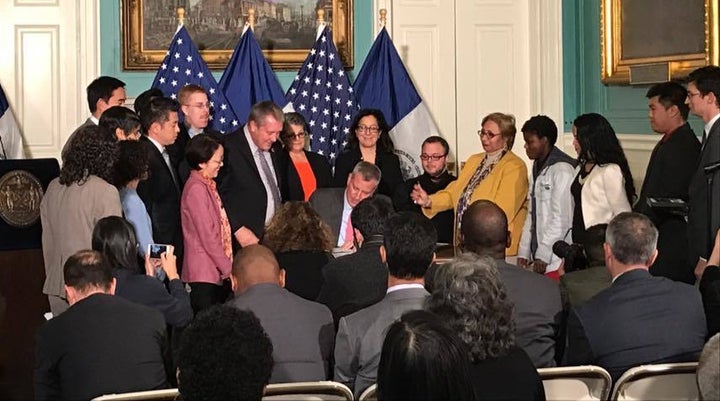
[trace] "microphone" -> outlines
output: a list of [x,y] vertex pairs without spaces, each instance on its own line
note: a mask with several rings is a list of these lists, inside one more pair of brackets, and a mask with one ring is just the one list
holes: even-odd
[[703,168],[705,176],[706,175],[712,174],[718,170],[720,169],[720,161],[715,161],[717,162],[710,163],[706,165]]

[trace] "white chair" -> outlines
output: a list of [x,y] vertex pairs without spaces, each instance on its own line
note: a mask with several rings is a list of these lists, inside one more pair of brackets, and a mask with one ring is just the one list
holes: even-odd
[[610,400],[698,400],[699,396],[696,378],[697,362],[679,363],[644,365],[629,369],[618,380]]
[[363,391],[358,399],[358,401],[376,401],[377,399],[377,384],[373,384],[373,385],[369,387],[365,390]]
[[179,395],[177,387],[172,389],[169,389],[146,391],[104,395],[95,398],[91,401],[173,401]]
[[346,386],[340,383],[331,381],[319,381],[317,382],[279,383],[266,385],[263,401],[341,401],[354,401],[353,392]]
[[579,400],[588,401],[593,400],[602,401],[607,400],[611,386],[611,375],[604,369],[597,366],[583,366],[544,368],[537,369],[539,374],[543,381],[546,399],[549,400]]

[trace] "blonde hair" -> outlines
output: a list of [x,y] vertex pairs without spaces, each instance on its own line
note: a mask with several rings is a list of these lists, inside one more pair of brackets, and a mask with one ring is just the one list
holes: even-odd
[[501,135],[506,141],[508,150],[512,149],[517,131],[515,117],[510,114],[506,114],[498,112],[487,114],[482,120],[481,125],[484,125],[488,121],[494,122],[499,126]]

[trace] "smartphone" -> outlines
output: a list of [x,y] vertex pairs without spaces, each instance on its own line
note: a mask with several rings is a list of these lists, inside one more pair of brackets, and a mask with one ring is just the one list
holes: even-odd
[[152,244],[148,244],[148,249],[147,253],[151,259],[160,259],[162,253],[168,252],[170,245],[164,244],[160,244],[150,243]]

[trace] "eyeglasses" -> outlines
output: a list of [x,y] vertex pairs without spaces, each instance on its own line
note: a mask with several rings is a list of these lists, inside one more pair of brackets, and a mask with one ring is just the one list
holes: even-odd
[[422,161],[436,161],[440,160],[445,157],[447,156],[445,155],[431,155],[422,154],[421,153],[420,158]]
[[186,104],[186,106],[201,109],[209,109],[211,108],[211,104],[209,103],[198,103],[194,104]]
[[295,134],[289,134],[284,138],[293,140],[296,139],[304,139],[307,134],[303,131],[302,131]]
[[699,92],[695,93],[687,91],[687,97],[688,99],[692,99],[694,96],[698,96],[702,97],[702,94]]
[[220,160],[216,160],[211,158],[208,162],[214,162],[220,165],[224,164],[222,159]]
[[499,133],[493,133],[492,131],[486,130],[480,129],[482,130],[478,130],[477,133],[480,138],[485,137],[486,137],[490,140],[501,134]]
[[377,126],[370,126],[360,125],[356,128],[356,132],[362,133],[366,133],[375,134],[379,132],[379,127]]

